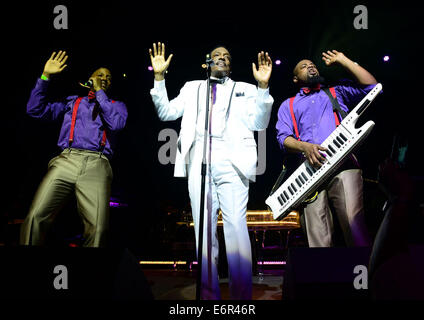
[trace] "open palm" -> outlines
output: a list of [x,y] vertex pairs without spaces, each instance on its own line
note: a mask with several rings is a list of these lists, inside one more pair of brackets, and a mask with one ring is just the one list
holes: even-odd
[[157,47],[155,43],[153,45],[153,51],[149,48],[149,52],[154,73],[163,75],[164,73],[168,68],[173,55],[169,55],[168,59],[166,61],[165,58],[165,44],[160,42],[158,42]]
[[339,52],[335,50],[330,51],[329,49],[327,52],[323,52],[322,55],[322,60],[325,62],[326,66],[329,66],[335,63],[342,63],[346,58],[342,52]]
[[252,68],[254,77],[258,82],[259,84],[263,84],[267,87],[272,71],[272,61],[268,54],[268,53],[267,53],[262,52],[258,53],[258,67],[257,69],[255,63],[252,63]]
[[58,53],[54,52],[46,63],[44,67],[44,69],[43,73],[48,75],[52,74],[56,74],[62,72],[67,66],[65,63],[68,58],[67,54],[66,56],[66,51],[59,51]]

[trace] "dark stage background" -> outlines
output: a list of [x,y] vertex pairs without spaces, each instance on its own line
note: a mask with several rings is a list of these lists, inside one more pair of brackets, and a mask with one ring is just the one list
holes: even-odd
[[[208,49],[217,43],[229,46],[233,59],[233,80],[255,83],[250,66],[260,50],[268,51],[274,61],[280,58],[281,66],[274,65],[270,86],[271,93],[275,100],[270,124],[267,130],[266,170],[250,188],[249,209],[265,209],[265,200],[280,171],[282,158],[275,136],[278,105],[296,92],[291,80],[293,66],[302,58],[313,58],[321,74],[330,82],[350,76],[339,67],[327,68],[321,60],[321,51],[337,49],[369,70],[384,87],[384,94],[377,98],[362,117],[361,122],[371,119],[377,124],[358,153],[366,179],[377,179],[377,165],[390,154],[393,134],[401,132],[410,138],[408,165],[417,177],[423,175],[419,154],[421,143],[423,114],[420,96],[422,92],[421,20],[423,15],[416,5],[403,2],[387,3],[345,1],[285,2],[258,2],[233,4],[218,2],[197,4],[130,1],[101,2],[79,1],[38,2],[27,4],[16,2],[3,7],[1,20],[2,42],[2,138],[2,219],[25,217],[36,189],[46,171],[48,161],[59,152],[56,144],[61,123],[43,122],[26,116],[26,103],[37,78],[41,75],[45,62],[54,50],[66,50],[69,57],[65,71],[53,79],[50,92],[57,98],[84,92],[77,81],[85,81],[97,67],[106,66],[112,70],[113,82],[112,98],[125,101],[129,112],[127,127],[121,134],[112,164],[114,170],[113,197],[129,206],[112,210],[112,233],[117,245],[127,247],[140,256],[148,256],[154,253],[166,239],[174,237],[172,222],[177,221],[182,210],[190,210],[186,180],[173,178],[173,165],[161,165],[158,160],[158,150],[166,142],[158,141],[159,132],[167,127],[179,131],[180,121],[160,122],[156,116],[149,92],[153,85],[153,73],[146,68],[150,65],[148,50],[156,40],[166,43],[167,54],[174,54],[166,79],[169,98],[175,97],[186,81],[205,78],[201,67]],[[54,30],[54,7],[60,3],[68,8],[69,30]],[[362,3],[368,7],[368,30],[355,30],[353,7]],[[383,55],[390,55],[390,62],[383,62]]]

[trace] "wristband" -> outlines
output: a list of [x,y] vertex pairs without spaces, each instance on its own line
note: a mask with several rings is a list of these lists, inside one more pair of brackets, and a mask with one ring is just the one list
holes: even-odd
[[47,81],[50,79],[48,78],[42,74],[40,78],[43,80]]

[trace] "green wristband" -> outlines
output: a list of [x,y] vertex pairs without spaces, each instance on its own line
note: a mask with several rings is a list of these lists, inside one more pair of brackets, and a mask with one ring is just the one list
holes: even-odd
[[48,81],[50,79],[48,78],[42,74],[41,77],[42,80]]

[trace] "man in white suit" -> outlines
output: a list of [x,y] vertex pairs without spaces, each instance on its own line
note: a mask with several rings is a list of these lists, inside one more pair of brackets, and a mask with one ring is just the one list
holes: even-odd
[[[272,62],[268,54],[261,51],[258,55],[258,67],[252,62],[253,74],[258,83],[258,87],[244,82],[236,82],[229,78],[231,71],[231,55],[225,47],[217,47],[210,52],[212,60],[209,123],[207,134],[207,164],[203,237],[201,299],[220,299],[220,291],[217,267],[218,259],[218,239],[216,230],[219,208],[222,212],[229,274],[230,299],[252,299],[252,273],[251,246],[246,221],[246,214],[248,198],[249,180],[254,181],[257,158],[256,144],[253,132],[266,129],[269,122],[273,100],[269,93],[268,85],[272,70]],[[171,121],[182,117],[181,127],[176,154],[174,177],[188,177],[188,186],[196,237],[196,244],[198,244],[201,183],[201,173],[205,128],[206,93],[207,80],[187,81],[177,97],[169,101],[165,85],[164,75],[172,58],[172,54],[165,60],[165,45],[158,42],[149,51],[154,74],[154,87],[150,92],[159,118],[163,121]]]

